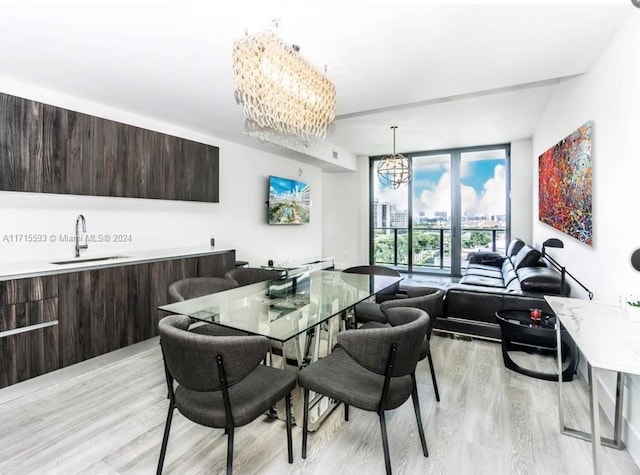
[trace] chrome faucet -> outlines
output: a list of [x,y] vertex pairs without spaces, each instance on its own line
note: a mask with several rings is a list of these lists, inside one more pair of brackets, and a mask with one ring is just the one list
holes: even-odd
[[75,256],[76,258],[80,257],[80,249],[88,249],[88,238],[85,233],[85,244],[80,245],[80,241],[79,230],[80,223],[82,223],[82,232],[86,233],[86,222],[85,217],[81,214],[79,214],[76,220],[75,229]]

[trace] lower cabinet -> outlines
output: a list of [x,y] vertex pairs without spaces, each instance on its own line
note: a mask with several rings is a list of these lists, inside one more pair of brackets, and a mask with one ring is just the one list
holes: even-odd
[[68,273],[51,276],[0,282],[0,388],[151,338],[157,334],[157,322],[162,316],[156,307],[168,303],[168,287],[172,282],[186,277],[203,276],[223,277],[225,272],[235,267],[235,251],[225,253]]
[[58,309],[57,288],[57,276],[49,276],[0,282],[0,364],[0,387],[8,386],[60,368],[59,351],[59,332],[57,316]]

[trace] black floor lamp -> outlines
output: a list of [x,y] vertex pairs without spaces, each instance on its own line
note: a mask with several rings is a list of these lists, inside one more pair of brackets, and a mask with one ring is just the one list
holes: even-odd
[[547,260],[553,267],[561,273],[561,288],[564,293],[564,291],[566,276],[570,277],[581,287],[587,292],[590,300],[593,300],[593,293],[576,278],[554,259],[545,252],[545,248],[564,248],[564,244],[560,239],[554,238],[550,238],[543,242],[541,256]]

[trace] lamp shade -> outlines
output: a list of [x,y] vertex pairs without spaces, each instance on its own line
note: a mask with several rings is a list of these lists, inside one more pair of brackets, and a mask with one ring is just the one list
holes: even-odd
[[553,248],[564,248],[564,244],[563,243],[560,239],[554,238],[550,238],[545,241],[544,241],[542,245],[544,249],[546,247]]

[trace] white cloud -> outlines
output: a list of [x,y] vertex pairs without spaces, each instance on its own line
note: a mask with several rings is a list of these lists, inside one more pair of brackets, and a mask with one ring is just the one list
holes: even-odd
[[[478,194],[473,187],[464,185],[461,188],[461,197],[463,214],[474,215],[501,215],[506,213],[506,170],[504,165],[497,165],[494,169],[494,176],[484,183],[482,192]],[[418,200],[414,202],[414,215],[424,212],[427,217],[433,218],[436,212],[446,212],[450,217],[451,211],[451,176],[449,171],[443,173],[438,182],[432,190],[426,189],[422,191]],[[375,195],[380,202],[387,202],[393,205],[398,209],[407,209],[407,191],[404,187],[398,190],[382,189],[377,181]]]
[[506,170],[504,165],[497,165],[494,169],[494,177],[485,182],[479,209],[485,214],[493,215],[498,214],[506,214]]
[[379,181],[376,176],[375,187],[376,187],[374,196],[379,202],[384,203],[386,202],[400,210],[407,209],[408,200],[407,195],[407,188],[404,186],[396,190],[389,188],[382,189]]
[[468,160],[461,160],[460,165],[460,175],[462,179],[467,178],[471,175],[472,171],[472,162]]
[[426,217],[434,217],[435,212],[439,212],[443,211],[450,215],[451,203],[451,184],[450,173],[448,172],[443,174],[433,190],[423,190],[418,203],[414,203],[414,214],[424,212]]

